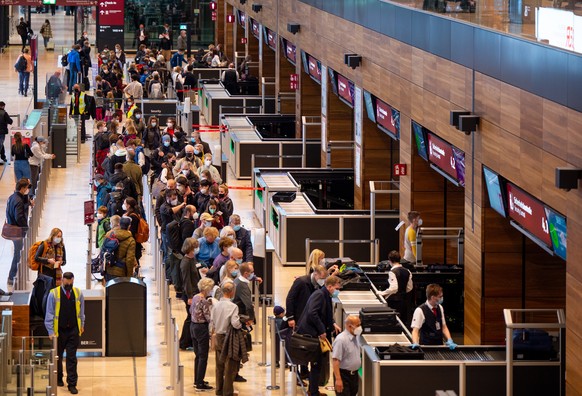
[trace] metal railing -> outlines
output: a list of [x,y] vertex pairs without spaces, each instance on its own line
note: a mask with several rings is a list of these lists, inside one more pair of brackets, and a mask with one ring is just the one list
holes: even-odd
[[[400,183],[397,181],[369,181],[370,195],[370,237],[372,240],[376,239],[376,211],[377,195],[399,195],[400,190],[399,189]],[[379,260],[379,255],[375,257]],[[371,246],[371,255],[373,254]]]
[[365,240],[349,239],[319,239],[321,240],[307,238],[305,239],[306,267],[306,274],[310,274],[309,262],[309,258],[311,251],[311,244],[314,243],[322,244],[323,243],[330,244],[328,243],[338,244],[338,257],[344,257],[344,244],[369,244],[371,251],[371,263],[378,263],[380,239]]
[[307,127],[317,126],[321,127],[321,116],[302,116],[302,154],[303,152],[302,166],[303,168],[307,167],[306,161],[307,161],[306,153],[307,153]]
[[[416,266],[423,266],[423,245],[425,240],[452,240],[457,242],[457,265],[463,265],[464,261],[464,228],[460,227],[419,227],[417,234],[416,261]],[[446,250],[445,248],[445,265],[446,263]]]
[[332,150],[352,151],[355,147],[355,141],[340,141],[342,140],[334,141],[327,141],[326,150],[326,167],[331,169],[332,161]]
[[27,290],[30,274],[28,267],[28,252],[37,239],[43,208],[46,200],[47,186],[51,171],[51,166],[45,163],[41,163],[36,189],[33,193],[34,198],[34,205],[31,209],[28,218],[28,228],[25,236],[22,241],[23,245],[21,253],[19,266],[15,284],[15,290]]

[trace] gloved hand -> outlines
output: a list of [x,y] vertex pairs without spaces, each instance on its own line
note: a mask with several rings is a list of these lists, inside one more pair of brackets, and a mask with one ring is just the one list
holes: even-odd
[[414,349],[418,349],[419,348],[419,344],[415,343],[414,343],[410,345],[410,348],[414,350]]
[[446,344],[449,348],[450,350],[454,350],[457,346],[457,345],[452,339],[448,339],[446,342]]

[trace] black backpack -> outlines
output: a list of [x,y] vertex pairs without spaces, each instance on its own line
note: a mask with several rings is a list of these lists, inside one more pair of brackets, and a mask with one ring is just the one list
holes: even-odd
[[123,184],[124,186],[122,191],[125,197],[132,197],[137,200],[137,196],[138,196],[136,187],[133,181],[128,177],[123,180]]
[[144,153],[144,157],[145,161],[144,165],[141,166],[142,174],[146,176],[149,172],[151,168],[151,162],[149,157],[145,155],[143,146],[138,146],[135,151],[135,154],[136,162],[138,161],[140,153]]
[[110,194],[110,198],[107,205],[109,217],[115,215],[119,215],[119,216],[123,215],[123,211],[122,206],[126,196],[122,192],[118,191],[112,191]]
[[64,67],[68,66],[68,54],[64,54],[66,55],[61,56],[61,66]]
[[182,244],[181,229],[179,221],[174,220],[166,225],[166,232],[168,236],[168,244],[171,249],[175,252],[181,253]]
[[26,59],[22,54],[18,59],[14,66],[17,72],[22,72],[26,71],[27,65],[28,64]]

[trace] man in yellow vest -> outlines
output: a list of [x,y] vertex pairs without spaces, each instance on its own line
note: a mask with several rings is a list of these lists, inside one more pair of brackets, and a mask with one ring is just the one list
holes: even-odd
[[68,390],[73,394],[79,393],[76,387],[78,378],[77,371],[77,359],[76,354],[80,341],[80,337],[84,330],[85,317],[84,312],[84,298],[81,292],[78,288],[73,287],[74,280],[74,276],[72,272],[67,272],[63,274],[61,286],[55,288],[50,291],[47,302],[47,310],[45,320],[45,326],[51,339],[56,336],[58,340],[57,355],[58,353],[58,386],[64,386],[62,360],[63,353],[66,349],[66,362]]
[[85,143],[86,139],[86,135],[85,122],[90,117],[91,97],[82,92],[79,85],[75,84],[73,87],[73,91],[71,96],[70,109],[70,116],[76,118],[77,122],[81,122],[81,142]]

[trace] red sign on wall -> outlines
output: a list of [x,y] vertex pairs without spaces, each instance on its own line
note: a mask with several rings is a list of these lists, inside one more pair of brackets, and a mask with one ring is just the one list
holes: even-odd
[[429,160],[435,164],[444,171],[451,176],[456,179],[457,178],[457,174],[454,157],[453,158],[452,146],[448,143],[438,138],[432,134],[428,134],[429,156]]
[[95,214],[94,216],[95,208],[95,203],[92,199],[91,201],[85,201],[84,204],[84,225],[89,225],[93,223],[95,219]]
[[247,44],[248,41],[246,37],[243,37],[243,39],[242,37],[240,41],[242,45]]
[[392,109],[390,106],[378,99],[377,98],[376,116],[378,124],[379,124],[390,132],[397,136],[398,134],[395,126],[395,122],[392,116]]
[[395,177],[404,176],[407,174],[407,165],[405,164],[394,164],[394,167],[393,172]]
[[217,19],[217,13],[216,11],[212,11],[211,15],[211,19],[212,21],[216,21]]
[[122,0],[107,0],[99,2],[99,21],[100,25],[117,26],[124,26],[124,8],[125,2]]
[[507,183],[507,190],[509,213],[510,217],[521,225],[549,247],[551,243],[545,211],[543,204],[539,201],[530,195],[514,185]]

